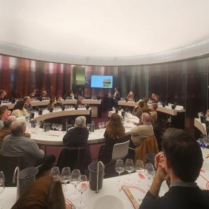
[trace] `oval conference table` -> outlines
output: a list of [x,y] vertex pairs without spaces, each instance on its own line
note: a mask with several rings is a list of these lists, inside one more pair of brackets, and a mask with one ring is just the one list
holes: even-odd
[[[91,107],[92,111],[92,117],[96,117],[101,116],[101,108],[102,100],[88,99],[83,99],[82,102],[85,105],[89,105]],[[49,100],[37,101],[39,100],[32,100],[31,103],[32,107],[40,107],[47,106],[49,104]],[[63,100],[62,103],[64,105],[73,105],[77,104],[77,100],[73,99],[69,100]],[[11,103],[1,103],[1,105],[7,105],[9,109],[13,109],[15,104]]]
[[[66,133],[66,131],[55,131],[51,130],[47,132],[44,131],[44,129],[36,128],[29,128],[31,129],[27,129],[27,132],[31,134],[31,139],[35,140],[36,143],[45,147],[45,153],[46,151],[46,147],[49,146],[63,146],[63,142],[62,140],[64,136]],[[86,110],[85,108],[78,108],[80,109],[76,110],[73,108],[69,109],[71,110],[67,110],[63,111],[59,110],[55,112],[50,113],[47,110],[43,111],[43,115],[38,115],[38,113],[35,113],[35,115],[34,119],[38,121],[42,121],[56,116],[58,117],[62,116],[66,116],[66,114],[74,114],[81,115],[90,114],[90,110]],[[90,145],[104,143],[105,141],[104,137],[104,133],[105,129],[97,129],[93,132],[89,132],[88,144]],[[125,121],[124,125],[126,133],[127,132],[132,129],[132,128],[136,126],[131,122],[127,123]],[[130,116],[127,120],[134,122],[138,122],[138,118],[135,116]]]

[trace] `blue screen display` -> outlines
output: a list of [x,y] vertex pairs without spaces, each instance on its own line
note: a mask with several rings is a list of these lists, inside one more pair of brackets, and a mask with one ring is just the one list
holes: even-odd
[[109,75],[103,75],[105,76],[97,75],[92,75],[91,78],[91,87],[94,88],[112,88],[113,86],[113,76]]

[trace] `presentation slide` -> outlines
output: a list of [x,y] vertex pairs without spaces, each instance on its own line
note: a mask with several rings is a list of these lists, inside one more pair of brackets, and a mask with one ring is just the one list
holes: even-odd
[[107,75],[103,76],[97,75],[92,75],[91,78],[91,87],[94,88],[112,88],[113,86],[113,76],[109,76]]

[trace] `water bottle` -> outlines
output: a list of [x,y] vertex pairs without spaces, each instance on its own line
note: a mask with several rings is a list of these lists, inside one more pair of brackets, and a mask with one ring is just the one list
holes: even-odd
[[91,132],[94,132],[95,128],[95,124],[94,121],[92,121],[91,126]]

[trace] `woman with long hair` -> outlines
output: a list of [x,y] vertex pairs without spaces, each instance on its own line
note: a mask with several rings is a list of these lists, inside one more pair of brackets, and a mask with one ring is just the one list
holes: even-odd
[[100,149],[102,153],[100,153],[100,160],[105,164],[109,163],[111,160],[113,148],[116,143],[121,143],[127,141],[127,140],[125,137],[125,129],[122,123],[121,118],[117,113],[114,113],[110,118],[110,120],[107,125],[104,135],[105,139],[106,139],[104,147],[101,149]]
[[19,117],[26,116],[28,113],[26,109],[24,107],[24,101],[22,100],[18,100],[20,101],[16,101],[18,102],[16,103],[12,112],[12,116],[13,114],[17,119]]

